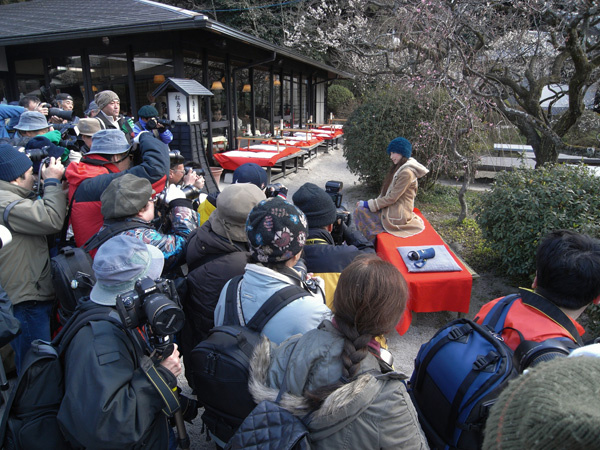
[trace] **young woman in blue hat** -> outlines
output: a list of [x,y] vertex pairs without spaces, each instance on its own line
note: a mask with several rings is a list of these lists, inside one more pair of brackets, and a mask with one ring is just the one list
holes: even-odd
[[414,213],[414,200],[417,194],[418,186],[418,180],[429,172],[427,168],[411,157],[412,151],[412,145],[408,140],[402,137],[398,137],[391,141],[387,148],[387,152],[393,164],[385,178],[379,196],[374,199],[358,202],[354,217],[356,226],[369,240],[374,241],[377,234],[385,232],[401,237],[408,237],[420,233],[424,228],[424,224],[421,218]]

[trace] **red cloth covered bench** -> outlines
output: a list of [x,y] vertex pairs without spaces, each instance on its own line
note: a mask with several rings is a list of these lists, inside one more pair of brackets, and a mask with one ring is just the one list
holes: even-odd
[[[422,218],[425,225],[425,230],[416,235],[406,238],[397,237],[387,233],[382,233],[377,236],[376,245],[377,254],[383,259],[395,265],[400,271],[408,284],[409,292],[409,298],[405,312],[396,329],[400,335],[404,334],[409,328],[412,318],[412,312],[429,312],[450,311],[468,313],[469,309],[473,276],[461,261],[454,254],[417,208],[414,209],[415,213]],[[429,272],[421,273],[409,272],[396,247],[412,246],[419,247],[435,245],[444,245],[462,270],[455,272]]]

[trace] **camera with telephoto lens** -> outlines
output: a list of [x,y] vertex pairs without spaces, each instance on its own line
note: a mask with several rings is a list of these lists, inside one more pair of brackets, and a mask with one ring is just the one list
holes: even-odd
[[39,148],[25,149],[26,154],[33,163],[39,162],[43,160],[49,156],[48,151],[48,146],[44,146],[46,147]]
[[196,187],[192,185],[187,185],[183,187],[182,186],[181,190],[185,195],[186,199],[191,200],[196,200],[200,194],[201,190]]
[[186,161],[185,160],[183,156],[179,150],[170,150],[169,153],[170,162],[171,166],[175,164],[182,164]]
[[152,130],[157,129],[159,124],[163,126],[166,130],[174,126],[175,122],[174,120],[161,119],[154,117],[147,120],[146,125],[146,129],[148,130]]
[[59,108],[53,107],[51,104],[47,103],[43,103],[42,106],[48,109],[48,113],[47,116],[52,117],[50,116],[55,116],[63,120],[72,121],[73,111],[63,110]]
[[282,196],[287,196],[288,190],[289,189],[280,183],[274,183],[266,186],[265,191],[266,196],[267,198],[276,197],[280,194],[284,195]]
[[534,367],[540,363],[554,359],[568,356],[571,350],[562,339],[551,338],[541,342],[523,340],[515,350],[513,355],[514,365],[517,369],[518,373],[522,373],[526,368]]
[[175,334],[182,329],[184,322],[184,313],[180,305],[178,294],[172,280],[162,279],[153,280],[147,277],[136,282],[133,290],[118,295],[116,299],[116,308],[123,323],[127,328],[134,329],[141,325],[148,323],[156,334],[164,336]]

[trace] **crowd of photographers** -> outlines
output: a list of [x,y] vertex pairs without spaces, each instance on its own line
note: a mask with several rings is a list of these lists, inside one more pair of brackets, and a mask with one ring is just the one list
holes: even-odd
[[[153,448],[174,447],[173,434],[163,411],[169,410],[168,392],[173,392],[182,369],[176,338],[184,357],[223,319],[217,308],[228,280],[246,273],[244,297],[264,301],[264,289],[276,291],[291,283],[306,286],[306,298],[288,305],[268,323],[264,330],[278,343],[293,333],[316,327],[330,312],[330,304],[340,272],[360,253],[374,253],[373,245],[349,225],[349,213],[341,205],[341,184],[327,185],[327,191],[308,182],[293,197],[296,206],[287,200],[287,189],[281,184],[267,186],[266,171],[256,164],[245,164],[233,173],[233,184],[219,193],[205,191],[203,172],[167,146],[173,139],[169,122],[161,119],[152,104],[140,108],[137,121],[121,115],[118,94],[105,90],[97,94],[81,119],[73,116],[73,99],[67,94],[58,94],[54,107],[34,97],[24,97],[18,105],[0,105],[0,222],[12,233],[12,245],[0,246],[0,286],[6,291],[23,332],[12,342],[18,374],[23,368],[23,359],[34,339],[51,340],[56,302],[51,275],[51,257],[66,244],[81,248],[101,234],[113,236],[91,254],[96,283],[84,303],[117,309],[122,323],[93,323],[78,334],[65,354],[67,395],[58,415],[62,432],[73,445],[90,448],[119,448],[145,444]],[[183,398],[186,420],[196,416],[195,402]],[[247,217],[253,217],[260,231],[248,231]],[[193,364],[185,375],[193,386]]]

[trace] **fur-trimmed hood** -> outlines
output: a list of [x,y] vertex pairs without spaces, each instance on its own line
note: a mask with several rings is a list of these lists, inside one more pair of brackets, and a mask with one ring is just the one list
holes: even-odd
[[[395,372],[381,375],[375,357],[369,355],[361,365],[361,375],[351,382],[343,385],[327,397],[320,409],[312,412],[308,426],[311,432],[311,441],[331,444],[349,433],[358,437],[360,442],[372,442],[374,448],[386,448],[390,442],[408,442],[410,448],[423,448],[424,441],[414,410],[402,381],[406,376]],[[304,417],[310,412],[307,400],[302,396],[303,392],[334,383],[340,378],[342,369],[340,357],[343,345],[343,338],[330,321],[325,321],[316,329],[310,331],[303,336],[293,336],[279,346],[275,346],[265,339],[256,347],[251,363],[249,389],[256,403],[264,400],[275,401],[281,384],[286,376],[287,392],[282,397],[280,405],[297,416]],[[388,417],[396,417],[398,422],[389,425]],[[345,446],[340,443],[329,448],[341,448]],[[420,444],[411,446],[412,439]]]

